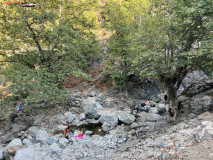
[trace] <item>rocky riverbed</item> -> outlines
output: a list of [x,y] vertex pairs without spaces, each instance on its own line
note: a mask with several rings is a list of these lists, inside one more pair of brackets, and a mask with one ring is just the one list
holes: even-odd
[[[83,97],[75,90],[68,92],[70,106],[62,107],[59,106],[52,109],[48,108],[37,115],[32,114],[22,111],[10,115],[10,120],[0,124],[1,125],[0,132],[1,139],[0,148],[0,160],[63,160],[68,159],[73,160],[78,159],[87,160],[106,159],[123,160],[127,159],[142,160],[151,159],[156,160],[178,160],[182,159],[191,160],[201,159],[205,160],[209,160],[213,159],[213,155],[211,151],[213,148],[213,113],[209,112],[201,113],[205,111],[211,110],[212,104],[212,90],[205,90],[206,94],[200,93],[193,97],[189,97],[182,95],[178,96],[183,108],[191,108],[191,113],[182,117],[179,123],[175,124],[168,124],[166,118],[164,102],[159,95],[155,95],[152,102],[156,106],[151,108],[148,113],[141,111],[140,105],[143,100],[133,100],[122,97],[116,97],[96,91],[89,93],[85,91]],[[81,128],[84,133],[84,138],[79,140],[73,140],[69,142],[62,134],[62,127],[67,124],[71,125],[72,132],[76,129]],[[199,110],[195,110],[196,106],[200,106]],[[200,99],[199,103],[195,102]]]

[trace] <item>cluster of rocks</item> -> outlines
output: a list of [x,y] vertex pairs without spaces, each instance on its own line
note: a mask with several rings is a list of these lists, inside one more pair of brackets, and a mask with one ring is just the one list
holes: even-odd
[[[121,147],[123,143],[130,143],[134,140],[136,135],[139,136],[156,127],[166,124],[166,119],[162,114],[165,110],[163,103],[156,104],[156,107],[150,109],[149,113],[139,111],[137,107],[133,111],[129,109],[123,110],[119,110],[112,101],[108,100],[106,96],[102,94],[98,94],[93,96],[82,97],[77,94],[72,96],[77,98],[78,102],[74,103],[80,103],[79,108],[82,108],[82,113],[78,114],[75,114],[71,112],[66,112],[55,115],[40,115],[30,119],[34,120],[30,126],[22,126],[18,123],[22,116],[20,115],[14,119],[12,126],[8,130],[9,133],[1,137],[1,142],[4,144],[11,142],[7,145],[4,145],[4,149],[0,150],[5,159],[13,159],[17,160],[32,159],[35,157],[38,159],[71,159],[87,158],[96,159],[107,159]],[[79,127],[87,125],[101,124],[101,130],[108,134],[104,135],[106,136],[92,135],[93,132],[88,130],[84,132],[84,139],[70,142],[67,139],[63,138],[62,131],[63,126],[68,124]],[[107,108],[102,105],[106,103],[111,102],[111,105],[107,105]]]
[[190,112],[196,114],[194,115],[198,115],[206,111],[213,111],[213,79],[212,79],[206,75],[203,71],[197,70],[199,71],[194,71],[190,73],[187,74],[185,78],[184,78],[180,87],[178,91],[178,96],[179,94],[178,100],[180,103],[181,111],[186,113],[186,114]]
[[84,91],[82,97],[81,93],[76,90],[74,90],[71,94],[70,96],[70,92],[68,95],[70,104],[72,105],[70,106],[75,106],[80,107],[87,103],[93,103],[93,105],[94,105],[98,108],[114,107],[116,105],[111,101],[106,99],[106,96],[104,94],[100,94],[100,92],[98,91],[92,91],[89,93],[88,91]]
[[[138,160],[145,159],[156,159],[160,160],[169,159],[177,159],[184,156],[184,152],[190,147],[208,140],[212,140],[213,136],[213,114],[207,112],[197,117],[198,114],[204,111],[211,110],[213,102],[212,97],[211,80],[206,79],[210,87],[204,88],[205,93],[201,93],[199,88],[191,91],[200,93],[196,96],[181,95],[177,98],[181,104],[182,109],[192,113],[176,125],[168,124],[166,120],[166,110],[164,105],[159,96],[159,90],[155,88],[154,91],[155,93],[153,99],[157,100],[152,102],[155,106],[150,109],[148,113],[141,110],[141,101],[135,101],[134,107],[130,106],[123,106],[120,99],[116,101],[109,97],[93,90],[91,93],[85,92],[83,97],[76,90],[69,97],[71,106],[70,109],[76,109],[75,112],[71,111],[64,111],[60,113],[47,115],[43,114],[33,117],[22,113],[16,114],[12,114],[10,118],[11,122],[6,124],[3,128],[0,128],[1,143],[0,148],[0,160],[23,160],[34,159],[38,160],[75,159],[134,159]],[[68,124],[80,128],[88,125],[88,129],[84,130],[84,138],[79,140],[73,140],[69,142],[62,134],[62,130],[63,126]],[[89,126],[101,126],[95,134],[89,129]],[[101,136],[96,134],[103,131],[105,134]],[[188,84],[180,87],[186,87],[191,85]],[[179,92],[184,93],[180,88]],[[146,92],[150,92],[147,88]],[[143,96],[142,92],[139,96]]]
[[[145,159],[156,159],[161,160],[172,159],[176,160],[183,159],[189,159],[187,160],[194,159],[191,157],[209,157],[206,159],[213,159],[213,155],[209,149],[213,149],[213,143],[211,143],[213,139],[213,113],[206,112],[193,119],[189,116],[189,119],[181,122],[176,125],[167,126],[161,129],[162,130],[153,131],[143,137],[140,142],[135,145],[129,146],[126,150],[112,156],[112,159],[123,159],[121,160],[130,159],[142,160]],[[202,153],[199,153],[203,155],[198,155],[199,150],[196,146],[201,144],[205,141],[209,148]],[[194,146],[196,150],[195,149],[191,156],[187,151]]]
[[[131,131],[127,131],[124,124],[120,125],[109,131],[109,133],[104,136],[94,135],[90,136],[91,132],[87,131],[84,134],[84,138],[79,140],[73,140],[69,142],[61,133],[54,135],[36,127],[31,127],[26,131],[22,133],[22,137],[13,139],[10,143],[3,148],[0,147],[0,159],[28,160],[29,159],[47,160],[74,159],[113,159],[117,160],[122,159],[134,159],[138,160],[149,159],[160,159],[158,160],[184,158],[185,151],[194,146],[205,141],[213,140],[213,113],[207,112],[193,118],[190,115],[187,120],[181,122],[176,125],[161,126],[161,128],[157,130],[153,128],[149,128],[149,132],[143,132],[140,137],[134,129],[139,127],[140,125],[135,122],[131,123]],[[152,115],[153,113],[140,112],[141,116],[145,119],[149,117],[148,115]],[[142,125],[151,126],[154,120]],[[212,157],[209,159],[213,158],[213,155],[207,155]],[[114,125],[113,121],[111,124]]]

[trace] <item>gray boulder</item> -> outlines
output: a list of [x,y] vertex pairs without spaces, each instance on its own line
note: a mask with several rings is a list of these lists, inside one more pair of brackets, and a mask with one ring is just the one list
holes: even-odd
[[65,112],[64,115],[67,119],[68,117],[73,115],[72,112]]
[[111,126],[115,126],[113,127],[117,126],[118,122],[118,118],[115,114],[109,113],[105,114],[104,114],[100,116],[99,120],[102,124],[106,123],[110,125]]
[[152,107],[149,109],[149,113],[153,113],[157,114],[158,112],[157,108],[156,107]]
[[70,142],[65,138],[60,138],[59,141],[59,146],[63,149],[64,149],[68,146],[66,145]]
[[154,122],[159,121],[163,119],[163,117],[158,114],[151,113],[147,113],[149,114],[146,114],[146,120],[152,122]]
[[16,152],[14,159],[15,160],[42,160],[42,153],[38,151],[34,151],[36,150],[33,148],[25,148],[23,149],[22,149]]
[[7,143],[11,141],[13,138],[14,140],[14,135],[11,133],[10,133],[6,134],[6,135],[1,137],[1,142],[3,143]]
[[137,85],[133,83],[133,84],[128,86],[127,91],[130,98],[137,100],[144,100],[157,98],[160,93],[159,89],[157,85],[157,81],[156,83],[148,82],[142,82],[141,84],[137,84]]
[[61,132],[61,134],[64,126],[65,125],[57,125],[54,129],[53,133],[54,132],[56,134]]
[[48,142],[49,136],[47,132],[42,130],[39,130],[37,135],[36,136],[36,141],[41,143],[42,144],[48,144]]
[[185,89],[186,88],[192,84],[196,83],[204,79],[208,79],[208,77],[203,71],[199,70],[195,71],[194,71],[190,73],[187,73],[187,74],[183,80],[180,86],[180,87],[177,92],[179,94],[181,94]]
[[76,120],[76,115],[72,114],[74,115],[70,115],[67,120],[68,123],[72,123],[75,118]]
[[160,104],[157,104],[156,108],[159,114],[160,112],[161,114],[166,112],[166,108],[164,104],[162,103],[158,103]]
[[103,94],[99,95],[97,99],[95,100],[98,102],[102,104],[106,98],[105,95],[101,95]]
[[57,123],[60,124],[66,125],[68,123],[65,121],[66,117],[64,115],[60,114],[61,115],[57,115],[56,118],[55,118]]
[[85,113],[81,113],[79,118],[80,120],[81,121],[86,119],[86,117]]
[[131,125],[131,129],[135,129],[141,126],[138,125],[140,124],[134,123],[132,123]]
[[90,135],[94,132],[90,131],[85,131],[84,135],[85,134],[86,135]]
[[21,131],[21,126],[16,124],[13,124],[12,127],[12,131],[13,133],[17,133]]
[[111,130],[111,128],[109,124],[105,123],[102,125],[102,127],[103,131],[107,132]]
[[73,112],[67,112],[63,114],[65,115],[65,121],[69,122],[67,123],[72,123],[72,122],[76,117],[76,115],[74,114],[71,113]]
[[108,105],[111,109],[112,108],[115,106],[114,102],[110,101]]
[[34,120],[35,122],[34,118],[30,117],[28,117],[26,118],[26,122],[28,126],[28,127],[32,127],[34,124]]
[[208,96],[202,96],[204,97],[197,95],[199,96],[197,96],[190,102],[191,110],[194,114],[199,114],[205,111],[209,111],[213,109],[213,101],[212,97]]
[[25,148],[22,144],[22,143],[21,139],[17,138],[14,139],[8,144],[6,148],[9,153],[14,154],[19,150]]
[[97,112],[94,108],[92,103],[87,104],[84,108],[84,112],[87,117],[93,119],[98,119],[99,116],[98,116]]
[[94,107],[98,109],[102,109],[103,108],[101,104],[99,102],[95,102]]
[[135,121],[135,117],[132,115],[124,111],[118,111],[117,114],[118,119],[122,122],[126,124],[131,124]]
[[33,137],[34,138],[35,138],[37,134],[39,129],[38,128],[34,126],[35,127],[31,127],[28,129],[29,135]]
[[26,137],[23,141],[23,144],[27,146],[31,145],[33,143],[27,138]]
[[53,144],[49,146],[48,151],[48,152],[50,155],[51,156],[54,154],[60,154],[62,150],[58,145],[57,143],[53,143]]
[[35,124],[36,126],[40,124],[41,124],[44,119],[44,117],[40,115],[39,115],[37,116],[36,117],[34,122],[34,126]]

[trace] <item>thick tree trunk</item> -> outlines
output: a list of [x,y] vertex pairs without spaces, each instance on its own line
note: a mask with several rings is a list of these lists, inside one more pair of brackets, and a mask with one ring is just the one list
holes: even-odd
[[167,121],[170,122],[176,122],[178,119],[178,113],[179,115],[178,109],[176,95],[176,91],[174,87],[175,86],[170,84],[169,86],[167,85],[164,86],[165,93],[164,100],[165,98],[165,103],[167,115]]

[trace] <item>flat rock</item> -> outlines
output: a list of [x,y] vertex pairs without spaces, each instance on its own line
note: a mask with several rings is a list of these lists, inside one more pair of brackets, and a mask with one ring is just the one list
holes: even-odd
[[14,135],[11,133],[10,133],[6,134],[6,135],[1,137],[2,144],[3,143],[7,143],[11,141],[13,138],[14,140]]
[[146,116],[146,120],[152,122],[154,122],[159,121],[163,119],[163,117],[157,114],[152,113],[148,113]]
[[115,126],[113,127],[117,126],[118,122],[118,118],[115,114],[109,113],[104,113],[106,114],[102,114],[99,119],[99,120],[102,124],[106,123],[110,125],[111,126]]
[[135,117],[127,112],[123,111],[118,111],[117,114],[118,119],[122,122],[126,124],[131,124],[135,121]]
[[14,160],[42,160],[42,153],[38,151],[34,151],[36,150],[33,148],[23,148],[25,149],[18,150],[15,155]]

